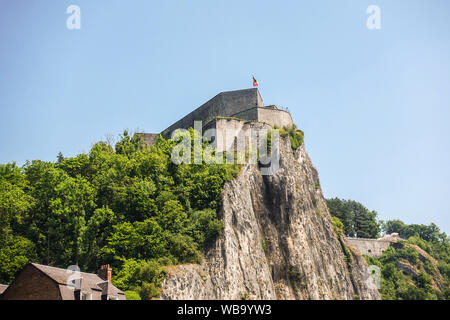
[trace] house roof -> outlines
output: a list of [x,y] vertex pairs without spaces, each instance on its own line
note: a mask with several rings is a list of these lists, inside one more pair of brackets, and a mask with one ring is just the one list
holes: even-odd
[[101,289],[102,288],[104,294],[106,293],[108,295],[116,295],[115,290],[116,289],[112,284],[112,283],[108,281],[104,281],[103,283],[99,283],[98,285]]
[[[70,284],[73,279],[77,275],[76,271],[32,263],[31,265],[38,269],[56,282],[58,283],[63,300],[64,298],[73,296],[73,288]],[[124,293],[105,279],[96,274],[90,273],[80,272],[79,275],[82,278],[81,283],[81,291],[92,291],[97,295],[101,296],[104,292],[110,295],[124,295]]]
[[0,284],[0,296],[8,287],[8,285],[6,285]]

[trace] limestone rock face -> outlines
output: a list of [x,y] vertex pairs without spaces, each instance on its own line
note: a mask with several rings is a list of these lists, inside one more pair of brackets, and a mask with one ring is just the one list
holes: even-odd
[[380,295],[370,279],[364,259],[346,248],[344,239],[339,239],[333,230],[331,219],[321,190],[317,172],[302,145],[294,154],[291,149],[289,138],[280,138],[280,168],[274,175],[262,176],[257,165],[245,165],[237,178],[225,185],[223,192],[223,205],[220,215],[224,225],[223,233],[204,253],[203,263],[199,265],[184,265],[171,267],[163,283],[161,299],[362,299],[380,299]]

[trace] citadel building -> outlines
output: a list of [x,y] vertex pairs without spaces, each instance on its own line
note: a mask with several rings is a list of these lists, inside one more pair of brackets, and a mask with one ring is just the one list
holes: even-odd
[[202,121],[202,132],[212,128],[216,130],[215,142],[217,151],[225,151],[230,149],[238,136],[254,128],[271,128],[275,126],[282,128],[293,126],[292,118],[289,112],[281,109],[274,105],[264,106],[261,96],[257,88],[250,89],[222,92],[217,95],[187,115],[159,133],[139,133],[147,145],[153,145],[160,134],[165,138],[170,138],[172,133],[177,129],[187,129],[194,126],[194,121]]

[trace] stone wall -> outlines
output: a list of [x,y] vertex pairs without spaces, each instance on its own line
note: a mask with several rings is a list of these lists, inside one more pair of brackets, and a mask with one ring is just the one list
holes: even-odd
[[[230,150],[234,147],[239,146],[239,150],[249,151],[250,144],[257,145],[258,143],[259,137],[258,133],[265,133],[264,129],[269,131],[271,127],[266,124],[255,121],[246,121],[235,119],[221,119],[219,118],[212,122],[209,127],[216,129],[216,143],[215,148],[220,152]],[[252,137],[252,129],[256,136]]]
[[391,241],[387,240],[376,239],[354,238],[347,238],[347,243],[356,249],[362,254],[365,254],[370,256],[375,257],[382,255],[386,249],[391,245]]
[[277,109],[273,108],[266,107],[262,108],[258,108],[258,121],[266,123],[273,127],[275,125],[281,128],[285,127],[289,127],[293,125],[293,121],[291,116],[289,112],[282,110]]
[[[217,150],[222,151],[229,150],[232,146],[236,138],[240,135],[248,135],[249,129],[256,126],[256,123],[260,123],[260,126],[277,126],[281,128],[292,126],[293,122],[290,113],[279,109],[274,105],[263,107],[263,101],[257,88],[251,88],[242,90],[223,92],[217,95],[201,106],[173,124],[166,129],[162,131],[161,135],[165,138],[171,138],[172,133],[177,129],[187,129],[194,126],[194,122],[201,120],[204,131],[212,128],[217,130]],[[150,146],[154,144],[159,134],[143,133],[139,133],[146,144]]]
[[135,134],[141,136],[141,137],[143,141],[146,145],[151,146],[155,143],[160,134],[158,133],[137,133]]
[[[188,129],[189,127],[193,127],[195,120],[201,120],[204,126],[205,125],[214,120],[217,116],[227,117],[231,117],[238,114],[255,107],[262,107],[263,105],[262,99],[256,87],[251,89],[247,89],[220,93],[198,108],[170,126],[162,132],[163,137],[170,138],[171,133],[178,128]],[[248,120],[258,120],[256,118]]]
[[13,282],[3,294],[1,298],[3,300],[61,300],[59,288],[57,283],[31,265],[27,265],[20,273]]
[[231,117],[236,118],[247,120],[254,120],[254,121],[258,119],[258,107],[255,107],[250,109],[242,111],[236,114],[231,115]]

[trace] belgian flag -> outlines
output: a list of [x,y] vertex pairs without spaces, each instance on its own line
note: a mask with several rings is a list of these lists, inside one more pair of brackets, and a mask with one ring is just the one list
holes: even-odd
[[252,76],[253,80],[253,87],[257,87],[258,86],[258,82],[255,78],[255,77]]

